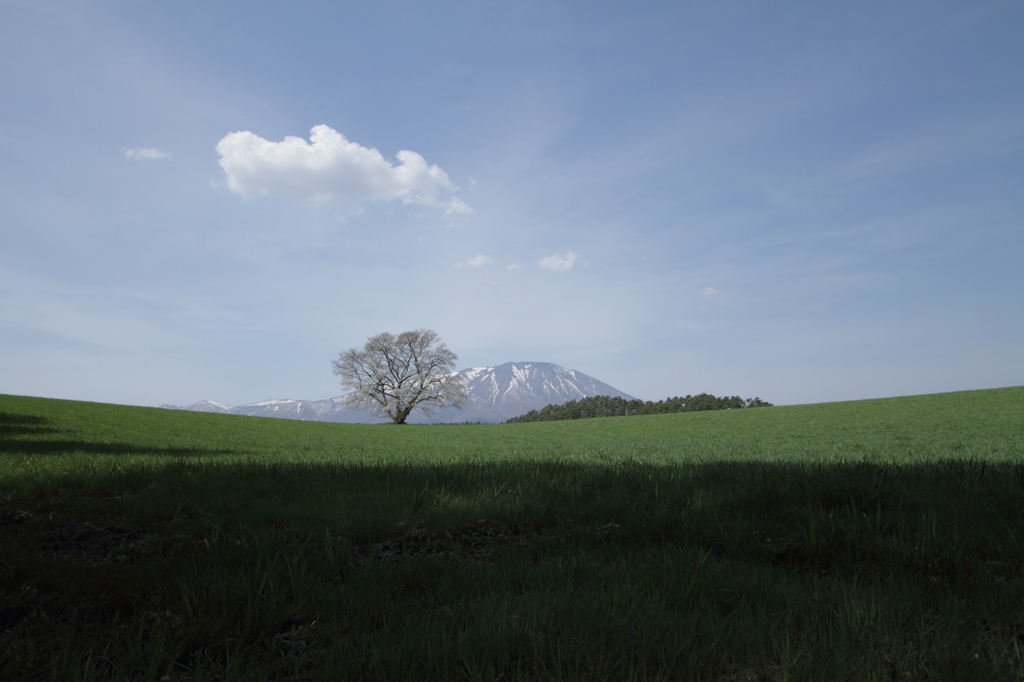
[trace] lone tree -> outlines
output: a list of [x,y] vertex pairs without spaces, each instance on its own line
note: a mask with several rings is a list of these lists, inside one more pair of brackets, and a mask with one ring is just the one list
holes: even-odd
[[396,424],[403,424],[412,410],[418,408],[428,415],[436,408],[461,407],[468,404],[465,380],[453,372],[458,356],[448,349],[433,330],[419,329],[401,333],[397,337],[387,332],[369,338],[362,349],[354,348],[340,353],[338,359],[332,361],[333,373],[340,376],[342,387],[352,391],[344,400],[347,405],[367,408],[381,416],[386,415]]

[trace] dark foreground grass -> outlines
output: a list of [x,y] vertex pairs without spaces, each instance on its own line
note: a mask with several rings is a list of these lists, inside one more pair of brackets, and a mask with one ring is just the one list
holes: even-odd
[[1024,680],[1024,388],[907,398],[754,410],[493,426],[399,427],[315,424],[0,396],[0,679],[61,680]]

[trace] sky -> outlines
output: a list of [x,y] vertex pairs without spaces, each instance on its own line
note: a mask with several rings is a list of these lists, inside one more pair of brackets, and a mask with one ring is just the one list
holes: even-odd
[[647,400],[704,392],[797,404],[1023,385],[1024,370],[1024,4],[1017,2],[568,2],[519,0],[364,3],[2,0],[0,15],[0,393],[139,405],[184,404],[206,399],[234,406],[271,398],[324,399],[343,392],[329,362],[377,333],[432,328],[459,357],[458,368],[522,361],[554,362]]

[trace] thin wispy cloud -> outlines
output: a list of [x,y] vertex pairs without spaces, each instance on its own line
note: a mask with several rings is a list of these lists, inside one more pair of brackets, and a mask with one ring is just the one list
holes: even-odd
[[358,145],[325,124],[312,127],[309,141],[289,135],[282,142],[271,142],[249,131],[232,132],[221,139],[216,147],[230,190],[243,196],[280,195],[316,204],[334,196],[353,201],[398,201],[441,209],[447,214],[467,214],[473,212],[466,203],[455,197],[441,198],[457,189],[443,169],[436,165],[429,165],[420,154],[405,149],[395,154],[399,164],[393,165],[378,150]]
[[124,150],[125,157],[130,160],[151,160],[168,158],[170,154],[155,148],[148,148],[137,147]]
[[569,250],[565,255],[557,254],[539,259],[535,264],[542,269],[554,272],[559,272],[572,270],[576,261],[578,260],[579,255]]
[[708,286],[702,291],[702,295],[707,296],[713,296],[721,294],[721,290]]
[[506,271],[512,272],[520,269],[521,268],[520,264],[516,263],[515,264],[511,264],[506,267]]
[[494,259],[489,256],[478,253],[476,255],[463,262],[453,264],[453,268],[460,269],[470,268],[474,269],[483,267],[494,263]]

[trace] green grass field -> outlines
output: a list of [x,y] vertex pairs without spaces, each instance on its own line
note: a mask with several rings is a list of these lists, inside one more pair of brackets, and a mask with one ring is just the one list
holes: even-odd
[[0,395],[0,677],[4,680],[733,680],[1024,680],[1024,387],[1002,389],[818,405],[525,424],[404,427],[307,423]]

